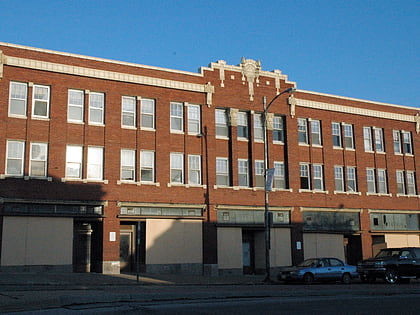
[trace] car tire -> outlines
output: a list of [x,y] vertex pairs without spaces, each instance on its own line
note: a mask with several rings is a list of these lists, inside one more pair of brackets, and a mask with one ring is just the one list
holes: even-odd
[[351,275],[349,273],[345,273],[342,275],[341,282],[344,284],[350,284],[352,281]]
[[306,284],[312,284],[314,281],[314,276],[310,273],[305,273],[303,277],[303,282]]
[[387,269],[385,273],[385,274],[384,278],[386,282],[390,284],[394,284],[398,282],[399,280],[398,272],[394,269]]

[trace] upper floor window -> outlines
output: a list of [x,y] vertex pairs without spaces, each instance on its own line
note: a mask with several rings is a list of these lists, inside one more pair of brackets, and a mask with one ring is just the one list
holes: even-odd
[[141,127],[143,128],[147,128],[154,129],[155,127],[155,100],[153,99],[143,99],[142,97],[141,102]]
[[321,124],[319,120],[310,120],[311,132],[311,144],[314,145],[320,145],[322,144],[321,139]]
[[248,160],[244,159],[238,159],[238,186],[247,187],[249,186],[249,177]]
[[340,192],[345,192],[343,191],[351,192],[355,192],[357,191],[357,187],[356,168],[351,166],[349,166],[344,169],[343,166],[334,166],[335,186],[335,191]]
[[175,102],[171,102],[170,107],[170,127],[172,132],[183,132],[183,104],[181,103]]
[[312,190],[322,191],[324,190],[323,167],[322,165],[318,164],[313,164],[312,167],[312,183],[311,180],[311,171],[310,164],[308,163],[300,163],[300,181],[301,183],[300,188],[305,190],[309,190],[314,189]]
[[10,87],[9,110],[9,115],[12,116],[26,116],[27,112],[27,85],[26,83],[16,82],[10,82]]
[[122,96],[122,126],[127,127],[136,127],[136,97],[128,96]]
[[215,118],[216,136],[223,137],[228,137],[228,125],[227,110],[225,109],[216,109],[215,112]]
[[96,124],[100,124],[100,125],[104,124],[104,93],[90,92],[89,97],[89,123]]
[[31,143],[30,154],[30,171],[29,175],[35,177],[46,177],[47,175],[47,159],[48,147],[47,143]]
[[388,192],[387,184],[386,171],[385,169],[378,169],[377,171],[378,193],[383,194],[387,194]]
[[201,185],[201,156],[199,155],[189,155],[188,158],[188,183],[192,185]]
[[286,189],[286,182],[285,171],[284,162],[274,162],[274,170],[275,168],[274,175],[274,188],[282,189]]
[[122,181],[135,181],[135,168],[136,162],[135,155],[135,150],[127,149],[122,149],[121,152],[121,173],[120,177]]
[[372,127],[363,127],[364,143],[365,151],[369,152],[373,151],[380,152],[385,152],[383,133],[383,129],[382,128]]
[[24,159],[25,143],[24,141],[20,141],[8,140],[7,143],[7,150],[6,171],[6,175],[13,176],[23,176]]
[[386,170],[384,169],[377,169],[375,175],[375,169],[371,168],[367,168],[366,171],[367,184],[368,188],[368,193],[373,193],[386,194],[388,193],[387,178]]
[[273,141],[276,142],[284,142],[284,118],[281,116],[274,116],[273,119]]
[[263,129],[262,114],[254,114],[254,139],[257,140],[263,140]]
[[344,147],[348,149],[354,149],[354,140],[353,129],[353,125],[349,124],[343,124],[344,134]]
[[341,127],[341,124],[336,122],[332,122],[332,134],[333,146],[336,147],[342,147]]
[[155,159],[155,155],[154,151],[148,151],[144,150],[140,152],[140,178],[141,182],[154,182],[154,175],[155,173],[154,169]]
[[264,166],[264,161],[256,160],[255,163],[255,179],[256,181],[255,186],[258,187],[265,187],[265,182],[264,171],[265,173]]
[[217,158],[216,159],[216,185],[221,186],[229,186],[230,182],[229,173],[228,159],[219,157]]
[[68,92],[68,121],[73,122],[83,122],[84,110],[84,92],[81,90],[75,90],[69,89]]
[[413,149],[412,145],[411,132],[407,131],[393,130],[393,135],[394,153],[399,154],[405,153],[406,154],[413,154]]
[[201,131],[201,109],[200,105],[198,105],[188,104],[188,133],[191,134],[199,134]]
[[324,190],[323,173],[323,166],[318,164],[314,164],[313,167],[313,189],[315,190],[319,190],[323,191]]
[[[322,144],[321,135],[321,122],[318,120],[302,118],[298,118],[298,139],[300,144],[305,144],[320,145]],[[310,135],[309,137],[308,130],[308,126],[310,131]]]
[[302,118],[298,118],[298,139],[299,143],[305,144],[309,144],[308,135],[308,128],[307,119]]
[[103,178],[103,148],[101,147],[88,147],[87,158],[87,179],[94,180],[102,180]]
[[32,107],[33,105],[32,113],[32,117],[41,118],[48,118],[49,116],[50,93],[50,87],[48,86],[38,85],[34,85],[33,88],[33,100]]
[[308,163],[300,163],[300,187],[301,189],[310,190],[311,188],[310,174],[309,165]]
[[182,153],[171,153],[170,156],[170,173],[171,183],[176,183],[180,184],[184,183],[184,157]]
[[375,170],[370,168],[367,168],[366,170],[367,188],[367,192],[370,193],[376,193],[376,185],[375,174]]
[[243,112],[239,111],[237,117],[237,124],[238,138],[247,139],[248,139],[249,135],[248,126],[248,114],[247,112]]
[[83,148],[82,146],[72,145],[67,145],[66,150],[66,172],[65,176],[66,178],[70,178],[81,179],[82,177],[82,168],[83,152]]
[[415,175],[414,171],[407,171],[397,170],[396,173],[397,188],[397,192],[398,194],[407,195],[416,195],[416,190]]

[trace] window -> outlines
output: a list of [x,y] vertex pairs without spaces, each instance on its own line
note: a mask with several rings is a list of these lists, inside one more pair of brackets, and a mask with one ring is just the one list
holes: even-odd
[[154,162],[155,158],[154,155],[154,151],[141,151],[140,154],[140,165],[141,171],[140,169],[141,175],[140,173],[141,178],[141,182],[154,182]]
[[122,96],[122,126],[127,127],[136,127],[136,97],[126,96]]
[[216,129],[216,136],[223,137],[228,137],[228,126],[227,111],[224,109],[216,109],[215,113]]
[[237,128],[238,132],[238,138],[247,139],[248,139],[248,116],[247,112],[238,112],[237,118],[238,124]]
[[89,97],[89,123],[96,124],[104,124],[104,94],[102,93],[90,92]]
[[366,152],[367,151],[368,152],[373,151],[373,147],[372,138],[371,128],[369,127],[363,127],[364,146]]
[[344,182],[343,167],[341,166],[334,166],[334,170],[335,186],[335,191],[342,192],[344,192]]
[[372,127],[363,127],[364,143],[365,151],[370,152],[374,151],[379,152],[385,152],[383,133],[383,129],[382,128]]
[[323,175],[323,169],[322,165],[314,164],[313,167],[313,182],[314,190],[319,190],[323,191],[324,190]]
[[184,163],[183,158],[183,154],[179,153],[171,153],[170,156],[170,169],[171,183],[183,184],[184,180],[184,166],[183,168]]
[[308,138],[307,127],[307,120],[302,118],[298,118],[298,139],[299,143],[304,144],[309,144]]
[[344,147],[348,149],[354,149],[354,142],[353,129],[353,125],[349,124],[343,124],[344,132]]
[[336,147],[342,147],[341,138],[341,127],[340,123],[333,122],[332,124],[332,128],[333,146]]
[[284,162],[274,162],[274,188],[281,189],[286,189],[286,185],[285,172]]
[[373,128],[375,141],[375,150],[378,152],[384,152],[385,150],[384,146],[383,131],[381,128]]
[[201,185],[201,156],[199,155],[189,155],[188,158],[188,180],[189,184],[194,185]]
[[384,194],[388,193],[386,175],[386,170],[382,169],[378,169],[377,171],[378,183],[378,193],[383,194]]
[[19,141],[7,140],[7,150],[6,171],[6,175],[15,176],[23,176],[24,158],[24,149],[25,141]]
[[151,99],[143,99],[142,97],[141,102],[141,127],[143,128],[147,128],[154,129],[155,127],[155,100]]
[[416,189],[416,185],[415,172],[413,171],[406,171],[407,183],[407,195],[416,195],[417,193]]
[[90,180],[102,180],[103,178],[103,148],[99,147],[88,147],[87,158],[87,179]]
[[262,114],[254,114],[254,139],[257,140],[263,140],[263,129]]
[[311,188],[310,184],[309,169],[309,164],[303,163],[301,163],[300,166],[300,187],[301,189],[310,190]]
[[407,171],[397,170],[396,173],[397,188],[397,192],[398,194],[407,195],[416,195],[416,193],[415,176],[414,171]]
[[73,122],[83,122],[84,106],[84,92],[80,90],[70,90],[72,89],[68,90],[68,121]]
[[321,124],[319,120],[310,120],[311,132],[311,144],[314,145],[320,145],[322,144],[321,139]]
[[180,103],[171,102],[170,107],[170,114],[171,118],[170,122],[171,126],[171,131],[174,132],[183,132],[183,105],[184,104]]
[[238,159],[238,185],[244,187],[248,187],[249,185],[249,175],[248,164],[248,160],[244,159]]
[[411,137],[411,132],[402,131],[401,134],[402,134],[403,144],[403,149],[404,153],[409,154],[413,154],[412,144]]
[[82,168],[83,150],[82,146],[80,146],[68,145],[66,149],[66,173],[65,177],[68,178],[82,179]]
[[375,177],[375,173],[374,169],[367,168],[366,171],[367,187],[368,193],[376,193],[376,186]]
[[27,110],[27,85],[26,83],[14,82],[10,82],[10,87],[9,110],[9,115],[14,116],[12,115],[21,116],[26,116]]
[[201,125],[200,127],[201,121],[201,117],[200,113],[201,109],[199,105],[194,105],[188,104],[188,133],[193,134],[199,134],[201,131]]
[[135,150],[126,149],[122,149],[121,152],[121,173],[120,177],[122,181],[135,181]]
[[265,187],[264,168],[264,161],[260,161],[259,160],[255,161],[255,176],[256,182],[255,186],[258,187]]
[[47,176],[47,147],[48,147],[46,143],[31,143],[30,154],[30,174],[28,175],[35,177],[43,177]]
[[229,186],[230,182],[229,175],[228,158],[216,158],[216,185],[221,186]]
[[346,167],[347,191],[354,192],[358,191],[357,190],[357,181],[356,172],[356,168],[351,166]]
[[393,140],[394,152],[395,154],[399,154],[402,153],[401,141],[400,132],[399,130],[393,130]]
[[282,116],[274,116],[273,119],[273,141],[278,142],[284,142],[284,120]]
[[398,170],[396,172],[397,191],[398,194],[405,194],[406,192],[405,188],[405,184],[404,171]]
[[49,86],[35,85],[33,87],[33,101],[32,105],[33,107],[32,112],[32,116],[38,118],[48,118],[49,114],[49,110],[50,88]]

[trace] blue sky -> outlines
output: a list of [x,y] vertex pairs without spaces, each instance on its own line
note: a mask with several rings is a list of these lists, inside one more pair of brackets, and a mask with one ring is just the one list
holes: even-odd
[[301,89],[408,106],[420,107],[420,0],[279,0],[275,1],[217,0],[152,1],[140,0],[84,0],[30,0],[20,1],[0,0],[0,41],[36,47],[186,71],[197,72],[198,68],[218,60],[224,60],[229,64],[238,64],[242,56],[261,60],[263,70],[280,70]]

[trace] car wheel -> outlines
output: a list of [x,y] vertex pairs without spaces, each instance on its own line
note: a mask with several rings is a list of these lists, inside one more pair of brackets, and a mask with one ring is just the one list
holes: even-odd
[[362,273],[361,275],[360,273],[360,278],[363,284],[364,283],[374,283],[376,281],[376,277],[372,275],[368,274],[366,274]]
[[393,269],[389,269],[387,270],[386,270],[384,279],[385,279],[386,282],[390,284],[394,284],[398,282],[399,279],[397,271]]
[[341,283],[342,282],[344,284],[350,284],[352,280],[352,279],[349,273],[346,273],[342,275]]
[[303,282],[306,284],[312,284],[314,280],[314,276],[310,273],[305,273],[307,274],[304,274],[303,278]]

